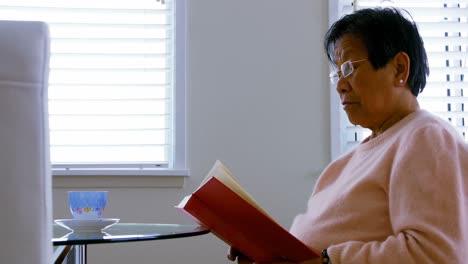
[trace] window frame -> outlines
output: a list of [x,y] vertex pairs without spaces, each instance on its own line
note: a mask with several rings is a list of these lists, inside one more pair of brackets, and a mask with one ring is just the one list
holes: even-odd
[[[340,101],[336,91],[333,86],[329,81],[330,105],[330,155],[330,159],[334,160],[342,155],[341,146],[342,141],[344,140],[342,131],[343,127],[342,117],[344,113],[340,106]],[[327,31],[335,21],[337,21],[340,15],[339,8],[341,4],[341,0],[329,0],[329,20]],[[334,70],[329,62],[329,72]]]
[[[345,111],[342,109],[340,101],[336,91],[332,84],[330,82],[329,86],[330,90],[330,126],[331,130],[330,133],[331,139],[330,144],[331,152],[331,160],[334,160],[345,154],[348,151],[343,149],[343,144],[346,140],[346,134],[343,129],[346,129],[346,123],[349,123]],[[344,1],[350,2],[352,1],[354,5],[357,5],[358,0],[330,0],[329,3],[329,28],[340,16],[340,11],[343,5]],[[330,72],[333,70],[330,64]]]
[[[69,168],[59,165],[52,165],[52,175],[55,176],[184,176],[188,176],[189,172],[187,168],[187,142],[186,119],[186,21],[186,0],[174,0],[172,4],[174,9],[174,44],[172,47],[175,59],[174,64],[174,68],[172,97],[173,133],[172,137],[173,147],[172,156],[167,167],[148,167],[140,166],[130,167],[123,165],[121,166],[117,165],[110,168],[107,166],[100,167],[99,165],[91,167],[86,165],[80,166],[80,165]],[[181,184],[174,184],[169,184],[172,188]],[[156,3],[160,5],[165,3]]]

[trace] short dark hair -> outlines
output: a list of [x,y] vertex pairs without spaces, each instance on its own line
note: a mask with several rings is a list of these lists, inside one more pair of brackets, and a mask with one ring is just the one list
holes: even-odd
[[408,81],[412,94],[416,96],[423,91],[426,84],[426,77],[429,73],[427,57],[423,41],[414,22],[405,18],[397,8],[369,8],[360,10],[345,16],[335,22],[327,32],[324,41],[324,47],[330,62],[335,64],[334,57],[334,50],[336,42],[345,35],[350,34],[360,38],[368,50],[368,58],[374,69],[379,69],[383,67],[398,53],[402,51],[408,54],[410,61],[410,69]]

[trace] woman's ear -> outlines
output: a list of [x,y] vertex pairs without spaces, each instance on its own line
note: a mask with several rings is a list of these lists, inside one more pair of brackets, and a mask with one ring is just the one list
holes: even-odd
[[395,81],[394,85],[399,87],[403,87],[406,86],[409,74],[410,66],[410,60],[408,55],[404,52],[398,52],[393,59],[393,63],[395,68]]

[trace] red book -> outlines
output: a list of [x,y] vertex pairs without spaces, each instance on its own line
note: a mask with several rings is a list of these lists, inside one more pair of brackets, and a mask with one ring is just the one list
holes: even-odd
[[256,262],[266,262],[286,260],[294,262],[299,262],[315,258],[320,256],[281,226],[264,211],[242,187],[220,161],[216,161],[210,172],[197,190],[190,195],[185,197],[176,207],[200,224],[210,228],[211,232],[225,242]]

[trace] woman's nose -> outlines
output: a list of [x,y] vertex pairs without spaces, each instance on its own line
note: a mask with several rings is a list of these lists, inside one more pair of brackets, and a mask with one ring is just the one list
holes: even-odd
[[337,81],[336,85],[336,89],[339,94],[345,93],[349,91],[351,88],[350,84],[349,83],[346,79],[347,78],[341,78]]

